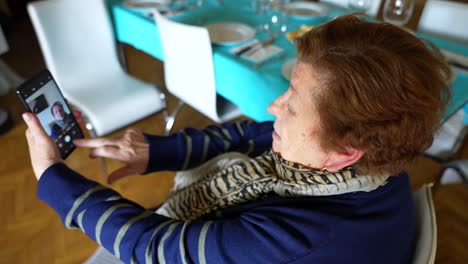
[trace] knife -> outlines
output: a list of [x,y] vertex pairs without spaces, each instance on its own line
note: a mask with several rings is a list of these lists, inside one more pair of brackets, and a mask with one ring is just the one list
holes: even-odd
[[461,70],[468,71],[468,57],[461,54],[459,54],[443,49],[440,50],[446,61],[450,66],[457,68]]
[[448,61],[448,63],[449,65],[454,67],[455,68],[462,69],[460,70],[468,71],[468,66],[455,61]]
[[241,49],[234,54],[237,56],[241,56],[246,54],[250,52],[250,51],[257,50],[262,47],[269,45],[274,42],[274,38],[272,37],[259,42],[258,42],[253,45],[250,45]]

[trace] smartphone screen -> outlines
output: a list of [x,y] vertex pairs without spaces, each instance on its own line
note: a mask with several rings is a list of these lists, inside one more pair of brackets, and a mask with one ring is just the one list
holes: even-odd
[[46,132],[56,143],[63,159],[67,158],[73,151],[75,147],[71,140],[78,138],[83,138],[83,134],[72,113],[71,109],[61,93],[50,72],[46,70],[40,73],[27,81],[17,88],[17,93],[21,99],[26,108],[37,116],[42,126]]

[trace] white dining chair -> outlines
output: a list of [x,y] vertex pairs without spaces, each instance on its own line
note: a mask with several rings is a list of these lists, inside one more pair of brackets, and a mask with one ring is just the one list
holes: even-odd
[[420,32],[455,40],[468,44],[468,25],[467,21],[468,15],[468,3],[463,3],[444,0],[427,0],[418,23],[418,31]]
[[186,103],[215,122],[222,123],[238,117],[242,114],[238,107],[223,97],[217,94],[212,49],[208,30],[204,27],[188,25],[169,20],[161,15],[155,10],[154,15],[159,33],[164,59],[164,74],[166,86],[168,91],[180,99],[179,105],[171,115],[167,117],[166,128],[166,133],[169,133],[171,129],[176,116],[182,105]]
[[27,8],[34,28],[46,63],[49,70],[53,75],[67,100],[79,109],[89,121],[87,125],[96,136],[104,135],[130,124],[165,108],[164,95],[159,88],[152,84],[137,79],[124,72],[118,60],[113,28],[108,15],[104,0],[49,0],[29,3]]
[[465,112],[463,107],[460,107],[459,109],[445,120],[440,126],[434,135],[434,139],[430,148],[427,149],[424,153],[426,156],[440,163],[444,163],[452,161],[456,155],[463,144],[464,139],[468,131],[467,127],[465,124]]
[[436,249],[437,243],[437,232],[436,217],[432,194],[430,185],[423,185],[418,191],[414,192],[413,199],[415,210],[415,240],[412,263],[415,264],[431,264],[435,262]]
[[450,162],[449,162],[443,165],[444,168],[440,182],[440,184],[444,185],[455,184],[468,184],[468,159],[459,159],[461,160],[457,160]]
[[[369,9],[365,11],[366,14],[370,16],[375,17],[377,16],[381,5],[382,0],[372,0],[371,3],[371,5]],[[344,8],[348,8],[348,0],[320,0],[319,2],[327,3],[340,7]]]

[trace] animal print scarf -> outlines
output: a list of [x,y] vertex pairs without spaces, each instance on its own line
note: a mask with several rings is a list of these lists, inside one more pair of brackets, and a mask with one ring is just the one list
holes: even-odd
[[171,218],[181,220],[192,220],[221,209],[238,205],[261,198],[271,193],[275,193],[284,197],[337,195],[350,192],[365,191],[371,191],[386,183],[389,176],[368,176],[358,175],[350,166],[337,172],[331,172],[311,169],[284,159],[270,150],[255,158],[250,158],[244,154],[230,152],[219,156],[196,168],[189,171],[179,172],[176,176],[174,188],[166,202],[155,212]]

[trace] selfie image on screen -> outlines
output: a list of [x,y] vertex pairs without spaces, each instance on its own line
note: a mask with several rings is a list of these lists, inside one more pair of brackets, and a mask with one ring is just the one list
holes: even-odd
[[28,102],[28,106],[29,106],[32,112],[37,114],[41,112],[47,108],[49,106],[45,96],[43,95],[41,95],[39,96],[33,100]]
[[57,140],[61,138],[71,127],[74,124],[71,111],[60,95],[53,81],[49,81],[38,92],[34,93],[26,99],[26,102],[37,116],[46,132],[52,139]]

